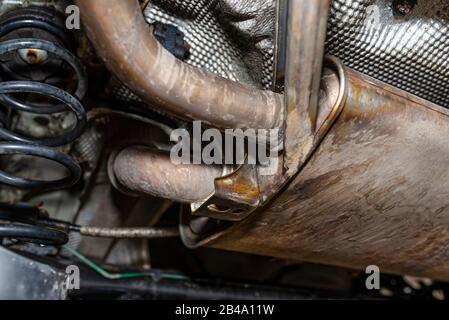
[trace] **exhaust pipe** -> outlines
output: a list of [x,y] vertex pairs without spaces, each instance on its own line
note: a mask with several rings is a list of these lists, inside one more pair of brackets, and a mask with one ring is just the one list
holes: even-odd
[[149,104],[159,108],[161,112],[188,120],[200,120],[209,125],[220,128],[241,128],[268,129],[277,128],[282,124],[283,96],[273,92],[260,90],[228,80],[188,65],[177,59],[161,46],[152,34],[151,29],[146,23],[138,0],[75,0],[81,11],[82,20],[91,41],[109,69],[125,84]]
[[132,146],[118,152],[109,158],[109,176],[116,188],[126,193],[141,195],[149,195],[174,201],[184,203],[190,203],[209,197],[214,191],[214,182],[216,178],[220,177],[224,174],[222,166],[188,165],[175,165],[171,160],[169,154],[148,147],[140,146]]

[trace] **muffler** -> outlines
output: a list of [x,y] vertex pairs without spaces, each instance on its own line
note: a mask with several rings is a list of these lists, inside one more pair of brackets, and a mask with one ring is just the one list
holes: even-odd
[[302,170],[270,204],[254,213],[245,220],[236,224],[219,227],[203,218],[195,218],[185,215],[182,235],[185,243],[192,247],[206,245],[224,249],[289,259],[334,265],[362,270],[371,265],[378,265],[383,272],[421,276],[449,281],[449,169],[449,112],[445,109],[356,72],[347,69],[347,96],[342,113],[311,158]]

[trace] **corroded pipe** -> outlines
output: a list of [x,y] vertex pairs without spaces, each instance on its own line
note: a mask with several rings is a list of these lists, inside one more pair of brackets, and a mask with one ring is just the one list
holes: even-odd
[[134,146],[123,150],[109,160],[111,180],[118,184],[118,189],[144,195],[150,195],[179,202],[190,203],[209,197],[214,191],[214,183],[215,179],[223,175],[223,168],[216,166],[192,165],[177,165],[172,162],[169,154],[163,153],[147,147]]
[[285,147],[286,153],[285,166],[293,174],[299,170],[300,166],[310,154],[309,149],[313,149],[312,145],[315,138],[315,134],[319,127],[318,123],[319,107],[318,103],[320,91],[320,86],[323,63],[328,13],[330,5],[330,0],[288,0],[287,46],[286,51],[285,86],[286,124],[285,141]]
[[76,0],[76,4],[80,7],[83,22],[92,43],[111,71],[136,93],[147,102],[160,108],[164,112],[186,119],[201,120],[206,123],[221,128],[276,128],[280,126],[283,107],[282,96],[269,91],[264,91],[230,81],[200,69],[188,65],[177,59],[162,47],[152,34],[150,28],[145,21],[138,0]]
[[303,169],[280,195],[266,208],[229,228],[212,234],[206,221],[186,223],[182,233],[185,243],[190,246],[207,245],[219,248],[296,260],[335,265],[363,270],[370,265],[378,265],[383,272],[421,276],[449,281],[449,169],[449,111],[361,74],[348,70],[348,96],[342,113],[316,151]]

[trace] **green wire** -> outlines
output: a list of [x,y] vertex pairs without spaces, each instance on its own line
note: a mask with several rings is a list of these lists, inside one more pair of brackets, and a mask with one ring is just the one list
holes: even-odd
[[[105,278],[112,280],[127,279],[132,278],[153,277],[155,274],[143,273],[121,273],[115,274],[107,271],[74,249],[69,247],[70,246],[65,245],[64,248],[69,252],[98,273]],[[183,275],[171,274],[161,274],[160,278],[174,280],[181,280],[183,281],[191,279]]]

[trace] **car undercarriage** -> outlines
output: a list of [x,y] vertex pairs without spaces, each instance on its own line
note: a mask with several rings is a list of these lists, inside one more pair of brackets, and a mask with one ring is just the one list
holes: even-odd
[[365,299],[446,300],[449,276],[449,144],[449,3],[445,0],[83,0],[0,0],[0,299],[41,300],[151,299],[228,300]]

